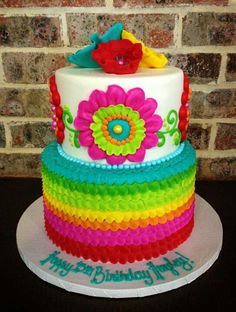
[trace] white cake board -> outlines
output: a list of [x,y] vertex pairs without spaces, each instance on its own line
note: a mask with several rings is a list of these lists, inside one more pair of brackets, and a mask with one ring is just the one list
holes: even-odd
[[62,288],[68,291],[98,297],[122,298],[135,297],[141,297],[153,295],[174,289],[190,283],[209,269],[218,257],[222,246],[223,232],[222,225],[219,217],[212,207],[202,198],[196,194],[195,226],[192,233],[188,240],[181,245],[177,249],[155,259],[125,265],[117,264],[105,264],[98,262],[94,262],[69,255],[62,251],[50,241],[44,231],[42,196],[33,202],[23,214],[18,224],[17,231],[17,245],[21,257],[29,269],[39,277],[47,282]]

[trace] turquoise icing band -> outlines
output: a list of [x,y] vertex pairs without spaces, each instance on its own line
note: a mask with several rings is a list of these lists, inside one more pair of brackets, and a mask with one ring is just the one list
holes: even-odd
[[154,162],[132,165],[111,166],[92,163],[84,163],[73,157],[63,157],[59,151],[61,148],[57,145],[56,141],[52,141],[44,150],[41,156],[43,166],[45,166],[48,170],[53,172],[64,178],[75,181],[102,184],[127,184],[157,181],[176,175],[185,171],[196,163],[196,152],[188,141],[187,141],[179,147],[182,151],[175,152],[165,158],[165,160],[161,159]]

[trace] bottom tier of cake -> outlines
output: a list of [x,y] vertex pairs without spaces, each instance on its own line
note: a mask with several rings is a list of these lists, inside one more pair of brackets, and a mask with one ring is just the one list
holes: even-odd
[[189,142],[185,141],[174,153],[156,161],[133,165],[110,166],[99,164],[82,162],[65,154],[60,146],[54,141],[46,147],[42,155],[42,172],[45,227],[48,237],[61,249],[75,256],[102,262],[123,263],[146,260],[162,255],[175,248],[186,240],[191,233],[194,222],[194,192],[196,165],[196,157],[195,152]]

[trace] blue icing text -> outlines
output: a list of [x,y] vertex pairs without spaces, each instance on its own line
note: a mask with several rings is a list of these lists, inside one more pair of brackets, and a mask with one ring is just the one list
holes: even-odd
[[194,261],[191,261],[189,258],[178,252],[174,252],[176,257],[172,259],[165,257],[159,259],[163,262],[158,261],[158,264],[153,261],[146,262],[146,268],[139,270],[130,267],[123,270],[120,269],[121,265],[119,265],[119,269],[113,270],[108,269],[101,265],[92,265],[81,260],[74,264],[67,261],[59,257],[61,251],[55,251],[50,254],[44,259],[38,262],[42,266],[48,265],[48,270],[52,271],[61,277],[64,278],[70,274],[81,274],[86,275],[92,285],[99,285],[105,283],[125,283],[141,281],[147,286],[151,286],[157,281],[167,280],[170,275],[177,277],[180,276],[182,271],[188,272],[193,270],[194,266]]

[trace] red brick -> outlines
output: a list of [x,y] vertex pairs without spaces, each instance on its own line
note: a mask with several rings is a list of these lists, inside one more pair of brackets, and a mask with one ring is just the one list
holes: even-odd
[[193,53],[195,54],[178,55],[168,56],[170,60],[170,64],[174,66],[180,67],[183,71],[187,73],[189,77],[191,82],[196,83],[208,83],[213,81],[216,82],[218,78],[220,69],[221,59],[221,54],[205,53]]
[[236,45],[236,13],[207,13],[190,13],[185,16],[183,20],[183,34],[182,36],[184,45],[194,46],[205,45]]
[[50,130],[50,128],[51,124],[49,123],[37,122],[33,123],[12,123],[9,125],[10,127],[12,139],[12,147],[35,147],[42,148],[44,147],[53,140],[55,139],[54,133]]
[[235,157],[228,157],[223,158],[202,158],[198,159],[198,166],[197,179],[200,180],[235,180],[236,178],[236,161]]
[[197,91],[192,93],[190,109],[192,118],[236,118],[236,89],[217,89],[207,93]]
[[38,117],[50,117],[51,114],[50,109],[50,105],[48,101],[49,97],[49,93],[48,90],[38,89],[27,89],[5,88],[0,89],[1,98],[0,96],[0,116],[15,116]]
[[40,163],[40,156],[39,154],[23,153],[14,153],[12,154],[0,153],[0,176],[5,177],[39,177],[41,176]]
[[166,48],[174,45],[173,39],[174,35],[175,20],[177,19],[177,15],[171,14],[130,14],[126,15],[94,14],[89,14],[84,13],[80,14],[67,14],[67,19],[69,32],[69,36],[71,45],[82,46],[89,43],[89,35],[95,32],[102,34],[113,24],[117,22],[121,22],[126,30],[133,33],[137,38],[145,42],[149,46],[155,48]]
[[218,6],[222,5],[226,5],[228,4],[228,0],[143,0],[113,0],[114,6],[117,7],[121,7],[125,6],[132,7],[153,7],[168,6],[189,5],[194,5],[192,4],[199,5],[204,5],[202,4],[209,5],[218,5]]
[[205,126],[200,124],[190,124],[187,135],[188,139],[194,147],[196,149],[205,150],[203,149],[208,149],[209,142],[210,136],[211,127],[208,125]]
[[29,46],[36,47],[42,47],[46,46],[48,47],[61,46],[62,44],[60,33],[60,22],[58,17],[34,16],[36,17],[19,16],[9,17],[5,17],[1,16],[0,19],[0,46],[21,47],[25,47]]
[[87,7],[100,6],[104,6],[105,4],[105,0],[1,0],[0,5],[0,7],[66,7],[64,6],[73,7],[78,7],[82,6]]
[[6,143],[5,133],[5,129],[3,123],[0,122],[0,148],[5,147]]
[[236,81],[236,54],[228,54],[227,59],[226,77],[226,80],[229,81]]
[[218,126],[217,133],[215,141],[215,148],[219,150],[235,149],[236,147],[236,124],[219,123]]
[[3,67],[6,79],[7,82],[28,83],[47,83],[49,76],[57,69],[63,67],[67,64],[65,58],[65,54],[56,54],[34,53],[12,52],[7,53],[3,53],[2,57],[3,59]]

